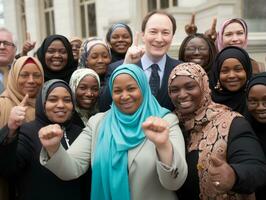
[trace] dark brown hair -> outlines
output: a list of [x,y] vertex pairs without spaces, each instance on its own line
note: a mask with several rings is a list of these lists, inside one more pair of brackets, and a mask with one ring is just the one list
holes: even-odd
[[154,10],[156,11],[152,11],[147,14],[144,18],[142,22],[142,24],[141,28],[142,32],[145,32],[146,26],[147,23],[151,16],[155,14],[159,14],[167,16],[171,21],[173,29],[173,35],[175,34],[176,28],[176,21],[174,17],[170,14],[164,11],[158,10]]

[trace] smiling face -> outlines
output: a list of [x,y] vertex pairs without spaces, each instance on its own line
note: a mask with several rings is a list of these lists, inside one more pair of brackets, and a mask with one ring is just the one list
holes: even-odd
[[127,50],[130,46],[132,42],[132,39],[130,34],[126,28],[120,27],[114,30],[111,35],[110,42],[111,47],[115,52],[122,53],[126,53]]
[[232,22],[225,27],[222,38],[224,46],[224,47],[231,46],[236,46],[238,47],[243,48],[246,38],[245,31],[243,27],[240,23],[236,22]]
[[126,114],[131,114],[135,113],[141,104],[142,102],[142,94],[140,89],[137,83],[130,75],[126,74],[120,74],[114,79],[112,93],[112,97],[115,104],[121,112],[122,112]]
[[171,21],[168,16],[161,14],[155,14],[151,16],[147,22],[144,32],[142,34],[142,38],[145,45],[145,49],[148,56],[153,60],[158,60],[160,59],[166,54],[170,47],[173,37],[173,26]]
[[202,92],[197,82],[193,79],[187,76],[177,76],[171,83],[169,87],[169,95],[171,99],[171,100],[177,109],[181,114],[190,114],[194,112],[198,109],[201,102],[202,96]]
[[81,108],[85,109],[89,109],[93,107],[97,101],[99,94],[99,86],[97,81],[96,78],[93,77],[88,75],[89,76],[85,76],[79,83],[76,90],[76,99],[77,103]]
[[74,60],[78,60],[79,58],[79,54],[81,46],[81,41],[75,40],[71,42],[72,51],[74,59]]
[[73,109],[73,105],[70,93],[68,92],[66,88],[62,87],[56,87],[50,92],[45,103],[45,112],[48,118],[51,122],[58,123],[60,124],[65,122],[71,117]]
[[104,75],[106,74],[108,65],[111,61],[111,59],[108,51],[107,48],[100,44],[96,44],[96,45],[92,47],[87,58],[87,62],[88,68],[90,68],[94,70],[99,76]]
[[221,85],[229,91],[234,92],[235,92],[242,88],[245,84],[247,80],[247,76],[246,71],[245,71],[243,66],[240,61],[235,58],[227,58],[223,63],[221,67],[220,74],[220,81]]
[[18,89],[24,97],[27,93],[31,98],[37,97],[36,96],[39,90],[42,85],[43,78],[41,72],[35,63],[28,63],[24,65],[19,73],[18,78],[17,84]]
[[251,114],[258,122],[262,123],[266,123],[266,86],[261,84],[257,84],[257,85],[252,86],[248,94],[248,110]]
[[48,68],[52,71],[59,71],[63,69],[66,65],[67,64],[68,56],[67,51],[62,41],[60,40],[54,40],[49,46],[45,54],[45,62]]
[[194,37],[196,38],[193,38],[189,41],[188,42],[184,52],[184,61],[187,62],[192,62],[201,65],[203,68],[208,64],[209,60],[209,47],[207,43],[204,39],[198,37]]
[[5,32],[7,31],[0,31],[0,41],[3,42],[5,41],[9,43],[9,45],[4,45],[2,42],[0,45],[0,66],[8,66],[6,65],[11,64],[14,59],[16,52],[16,46],[14,44],[13,39],[11,33]]

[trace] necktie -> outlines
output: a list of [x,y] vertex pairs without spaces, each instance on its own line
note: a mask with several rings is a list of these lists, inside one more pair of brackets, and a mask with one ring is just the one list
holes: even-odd
[[157,96],[160,86],[160,78],[158,73],[159,67],[157,64],[152,64],[151,66],[151,70],[152,70],[150,78],[149,83],[151,90],[152,94],[155,96]]

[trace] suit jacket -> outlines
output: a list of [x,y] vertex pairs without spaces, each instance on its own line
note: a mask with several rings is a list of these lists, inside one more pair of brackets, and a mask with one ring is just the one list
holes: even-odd
[[[166,60],[165,68],[162,81],[161,88],[160,88],[157,96],[156,97],[157,100],[161,106],[166,108],[172,111],[174,110],[174,107],[168,94],[168,79],[170,74],[174,67],[181,63],[181,61],[173,59],[167,55]],[[112,99],[109,86],[109,79],[113,71],[125,61],[121,60],[116,62],[109,65],[107,74],[106,76],[105,85],[102,89],[99,100],[99,108],[101,112],[107,111],[109,109],[112,102]],[[139,62],[135,64],[142,68],[142,65],[140,60]]]
[[[176,200],[177,198],[174,191],[180,188],[186,179],[187,173],[187,165],[185,159],[185,149],[183,136],[178,124],[178,120],[175,114],[170,113],[163,118],[170,123],[170,138],[173,148],[173,161],[172,166],[167,166],[158,160],[156,149],[153,143],[147,139],[146,139],[134,149],[128,151],[128,164],[129,182],[132,200],[159,200],[163,199],[172,200]],[[40,160],[43,165],[50,170],[60,178],[64,180],[70,180],[76,178],[85,173],[91,163],[93,165],[94,154],[100,125],[106,113],[98,113],[98,114],[90,118],[87,126],[80,135],[66,152],[61,145],[58,151],[49,159],[46,151],[43,148],[40,155]]]

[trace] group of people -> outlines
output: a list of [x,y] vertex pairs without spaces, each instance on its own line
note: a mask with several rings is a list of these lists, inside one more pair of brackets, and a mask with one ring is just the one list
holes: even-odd
[[[5,28],[0,29],[0,75],[3,91],[0,96],[0,198],[4,200],[11,199],[29,200],[34,199],[131,199],[135,200],[158,199],[172,200],[181,199],[225,199],[266,199],[266,137],[263,129],[266,123],[266,75],[255,60],[251,59],[245,49],[248,41],[248,30],[244,19],[236,18],[225,21],[217,34],[215,19],[211,28],[204,33],[197,33],[194,15],[185,30],[188,35],[181,44],[179,51],[179,60],[171,57],[167,54],[176,30],[176,22],[173,16],[163,11],[152,11],[145,16],[141,25],[141,33],[134,36],[129,26],[123,23],[118,23],[111,26],[107,33],[105,41],[98,38],[81,39],[77,37],[67,38],[61,35],[51,35],[46,38],[36,52],[36,57],[24,55],[36,45],[30,41],[25,42],[23,52],[15,57],[16,43],[11,33]],[[140,36],[144,45],[138,45]]]

